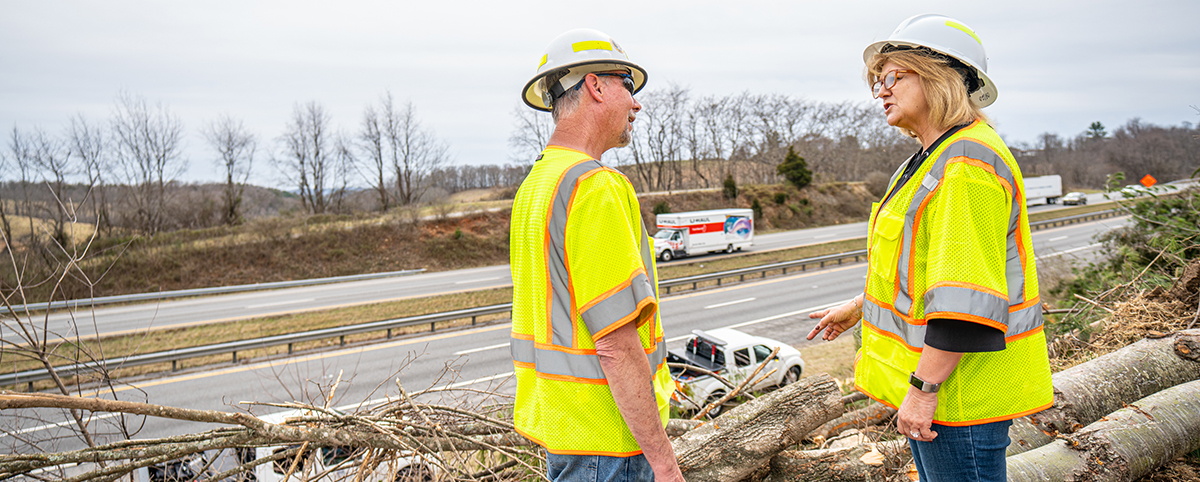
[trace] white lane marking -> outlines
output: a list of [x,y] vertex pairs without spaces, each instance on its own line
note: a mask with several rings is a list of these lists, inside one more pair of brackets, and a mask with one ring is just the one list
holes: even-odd
[[477,348],[465,350],[453,353],[455,355],[463,355],[493,349],[502,348],[510,346],[510,343],[503,343],[501,344],[494,345]]
[[491,281],[501,279],[501,277],[492,277],[490,278],[486,278],[478,279],[463,281],[454,282],[455,285],[473,283],[485,281]]
[[[843,300],[827,304],[772,316],[726,326],[722,328],[737,328],[793,316],[800,314],[804,314],[824,309],[843,304],[850,300]],[[689,334],[671,338],[664,341],[671,342],[683,340],[691,337],[694,335]]]
[[815,236],[811,239],[820,239],[824,238],[833,237],[837,235],[838,234],[827,234],[823,235]]
[[316,299],[310,298],[306,299],[277,302],[262,304],[246,306],[245,309],[252,309],[268,307],[284,305],[301,303],[313,301]]
[[750,298],[716,304],[704,307],[704,309],[711,309],[716,308],[733,305],[756,300],[756,298],[752,297]]
[[[0,438],[7,437],[13,435],[17,435],[70,425],[76,422],[73,420],[65,420],[67,421],[27,428],[10,432],[6,432],[0,433]],[[92,422],[115,417],[121,414],[113,413],[101,415],[90,417],[89,422]]]
[[1089,245],[1075,248],[1064,251],[1054,253],[1036,257],[1037,260],[1060,256],[1076,252],[1094,248],[1098,247],[1102,245],[1102,243],[1095,243]]
[[[352,413],[364,408],[369,408],[378,405],[398,400],[398,397],[384,397],[336,407],[333,409],[335,410],[347,413]],[[458,388],[501,378],[505,378],[513,376],[514,372],[508,372],[445,385],[441,388],[445,389]]]
[[1059,241],[1062,240],[1067,239],[1071,236],[1060,236],[1052,238],[1046,241],[1051,242]]

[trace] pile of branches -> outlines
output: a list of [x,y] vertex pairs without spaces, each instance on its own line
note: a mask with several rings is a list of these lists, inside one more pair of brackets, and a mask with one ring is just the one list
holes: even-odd
[[[460,407],[416,402],[415,398],[444,391],[467,391],[485,395],[492,401],[495,394],[463,388],[437,388],[408,394],[397,380],[401,395],[397,400],[348,414],[324,406],[296,403],[243,403],[291,409],[297,414],[279,423],[271,423],[247,413],[189,409],[126,401],[47,394],[0,391],[0,410],[53,408],[100,413],[115,413],[225,425],[227,426],[198,433],[154,439],[132,439],[65,452],[0,455],[0,480],[22,475],[35,479],[73,482],[118,480],[144,467],[162,467],[170,463],[200,458],[208,462],[193,476],[201,480],[255,480],[251,475],[259,465],[272,464],[286,469],[285,479],[316,480],[346,469],[374,480],[456,480],[471,481],[540,479],[545,460],[528,439],[516,433],[511,421],[511,405]],[[250,457],[234,467],[219,471],[212,468],[213,454],[225,449],[251,449],[259,447],[282,447],[263,457]],[[313,472],[316,465],[303,462],[324,447],[344,448],[353,455],[320,473]],[[407,470],[397,470],[396,460],[406,460]]]

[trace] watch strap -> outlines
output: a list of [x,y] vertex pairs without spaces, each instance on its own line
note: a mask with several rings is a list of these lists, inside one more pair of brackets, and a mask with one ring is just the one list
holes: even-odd
[[910,374],[910,378],[909,383],[914,387],[923,392],[930,393],[935,393],[939,390],[941,383],[929,383],[916,376],[914,372]]

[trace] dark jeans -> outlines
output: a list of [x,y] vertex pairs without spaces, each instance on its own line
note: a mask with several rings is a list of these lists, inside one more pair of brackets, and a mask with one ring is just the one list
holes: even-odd
[[654,480],[653,471],[644,456],[640,454],[632,457],[615,457],[592,455],[565,455],[547,454],[549,480],[556,482],[649,482]]
[[939,434],[932,442],[909,441],[915,464],[922,482],[1004,482],[1006,478],[1006,466],[1005,451],[1010,442],[1008,434],[1012,420],[968,426],[947,426],[934,423],[931,429]]

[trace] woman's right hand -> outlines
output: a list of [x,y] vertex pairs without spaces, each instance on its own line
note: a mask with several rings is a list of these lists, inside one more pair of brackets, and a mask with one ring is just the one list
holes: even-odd
[[829,341],[836,339],[839,335],[856,325],[861,318],[861,310],[856,297],[845,304],[839,306],[811,313],[810,318],[820,318],[819,322],[807,336],[807,340],[811,340],[824,329],[823,339]]

